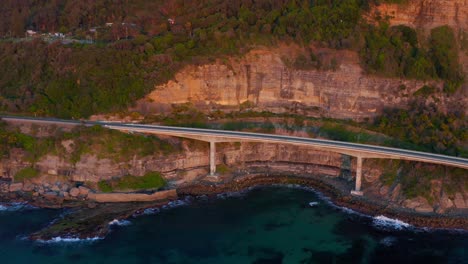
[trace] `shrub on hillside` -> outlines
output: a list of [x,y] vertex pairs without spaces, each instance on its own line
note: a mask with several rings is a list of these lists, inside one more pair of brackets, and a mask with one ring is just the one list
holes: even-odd
[[14,179],[17,183],[18,182],[34,178],[38,176],[39,174],[39,172],[35,169],[32,167],[27,167],[22,169],[15,174]]

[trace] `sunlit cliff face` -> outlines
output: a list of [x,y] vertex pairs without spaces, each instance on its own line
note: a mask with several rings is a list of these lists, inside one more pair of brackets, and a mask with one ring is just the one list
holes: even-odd
[[[287,112],[293,112],[310,116],[323,116],[335,118],[349,118],[359,120],[381,114],[385,107],[406,107],[412,98],[412,94],[428,82],[395,78],[385,78],[366,74],[360,65],[358,55],[351,51],[337,51],[329,52],[328,56],[336,60],[336,68],[327,70],[318,70],[314,69],[304,70],[294,69],[286,65],[283,58],[296,57],[291,51],[298,48],[290,47],[286,49],[258,49],[250,52],[240,59],[231,59],[227,64],[223,62],[200,66],[188,66],[175,75],[175,79],[156,87],[154,91],[138,102],[137,110],[146,113],[158,113],[162,111],[170,111],[172,104],[191,102],[201,110],[208,110],[220,109],[224,111],[236,111],[247,103],[256,111]],[[461,103],[468,103],[465,98],[447,97],[440,93],[438,105],[442,110],[456,106]],[[441,82],[431,81],[433,86],[441,86]],[[327,49],[317,50],[317,53],[327,53]]]
[[468,1],[464,0],[409,0],[407,4],[383,4],[374,7],[371,13],[376,14],[380,14],[380,17],[384,18],[388,16],[392,25],[398,25],[402,24],[417,28],[428,30],[438,26],[447,25],[459,30],[468,30]]

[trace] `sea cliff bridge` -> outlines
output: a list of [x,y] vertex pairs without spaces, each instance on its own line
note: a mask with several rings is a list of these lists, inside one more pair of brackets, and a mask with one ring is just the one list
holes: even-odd
[[216,176],[216,161],[215,157],[216,149],[216,143],[225,142],[249,142],[270,143],[287,144],[305,146],[325,151],[334,152],[355,157],[357,158],[355,189],[352,194],[357,195],[361,195],[362,163],[363,159],[368,158],[391,159],[397,159],[430,163],[456,167],[468,169],[468,159],[458,157],[394,148],[329,140],[280,135],[233,131],[176,127],[128,123],[97,121],[82,121],[45,118],[22,117],[8,116],[0,116],[4,121],[10,122],[46,124],[51,124],[61,126],[72,126],[83,125],[87,126],[100,125],[107,128],[123,131],[172,136],[178,137],[187,138],[209,142],[210,146],[210,176]]

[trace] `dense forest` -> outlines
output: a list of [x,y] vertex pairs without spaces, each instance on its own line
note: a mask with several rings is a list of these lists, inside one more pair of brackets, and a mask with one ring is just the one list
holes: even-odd
[[[67,0],[4,0],[0,12],[4,15],[1,19],[0,35],[17,36],[23,36],[26,29],[30,29],[45,32],[72,32],[79,35],[91,28],[100,27],[108,23],[113,23],[116,38],[122,38],[126,33],[117,31],[126,31],[124,23],[137,28],[141,34],[153,36],[163,33],[171,24],[168,19],[175,19],[175,27],[182,26],[181,31],[195,31],[202,28],[223,27],[227,30],[245,29],[255,26],[257,30],[267,31],[268,28],[281,34],[296,34],[300,32],[307,38],[310,33],[304,34],[312,23],[321,25],[323,37],[332,33],[340,31],[345,35],[348,22],[354,23],[359,17],[359,8],[367,7],[370,1],[364,0],[334,1],[327,0],[307,1],[298,1],[284,0],[274,1],[262,0],[258,1],[246,0],[223,1],[219,0],[208,1],[204,0],[191,1],[185,0],[164,1],[126,0],[87,0],[83,1]],[[299,29],[295,26],[305,22]]]
[[[445,26],[432,29],[428,36],[418,34],[414,29],[404,26],[389,26],[385,18],[377,18],[373,21],[367,21],[363,15],[373,5],[385,2],[403,3],[405,0],[315,0],[311,1],[289,0],[270,1],[266,0],[236,0],[232,1],[210,0],[189,1],[185,0],[164,1],[126,0],[87,0],[83,1],[65,0],[3,0],[0,9],[0,98],[0,111],[15,112],[69,118],[84,118],[96,113],[121,111],[150,91],[156,84],[169,80],[179,68],[187,64],[201,64],[226,55],[240,55],[256,45],[274,45],[281,42],[293,42],[305,46],[310,44],[337,49],[350,49],[359,52],[363,68],[370,74],[386,76],[427,80],[435,79],[444,81],[444,93],[453,94],[465,81],[458,57],[459,47],[456,35],[452,28]],[[453,113],[443,114],[414,108],[412,114],[402,119],[402,113],[389,111],[389,117],[378,119],[376,125],[400,137],[411,137],[435,127],[435,133],[429,135],[431,140],[427,142],[435,151],[455,153],[459,152],[455,145],[466,136],[456,134],[456,129],[466,127],[466,122],[456,123],[453,128],[446,129],[444,125],[454,118],[465,121],[465,117]],[[62,32],[68,40],[89,40],[93,42],[64,42],[59,39],[46,39],[39,37],[25,37],[26,30],[33,30],[40,34]],[[410,123],[417,124],[422,115],[428,116],[430,123],[423,131],[407,129],[408,136],[395,131]],[[298,58],[293,66],[300,67],[312,64],[315,57],[311,56]],[[439,136],[449,133],[457,139],[443,144],[435,142]]]
[[[428,39],[420,39],[414,30],[406,26],[389,27],[385,20],[371,24],[362,19],[362,13],[378,1],[355,0],[339,1],[324,0],[308,1],[129,1],[120,0],[75,1],[7,0],[0,8],[2,14],[0,32],[6,39],[0,43],[0,106],[5,110],[73,118],[87,117],[93,113],[114,111],[126,108],[130,103],[143,96],[156,84],[167,80],[181,66],[188,63],[202,63],[225,54],[240,54],[253,45],[272,45],[278,41],[299,43],[305,45],[313,42],[323,46],[360,50],[363,65],[369,73],[382,75],[422,79],[442,79],[446,81],[445,92],[454,93],[464,80],[458,60],[458,50],[453,30],[447,26],[433,29]],[[94,44],[73,43],[62,46],[58,40],[52,44],[37,38],[32,40],[21,38],[27,29],[48,32],[60,31],[68,34],[70,38],[93,38]],[[314,58],[306,58],[298,64],[307,64]]]
[[[332,2],[318,1],[311,5],[307,2],[283,1],[255,1],[156,1],[7,1],[1,8],[5,27],[0,32],[11,38],[0,43],[0,94],[3,108],[10,111],[31,112],[36,114],[78,118],[85,117],[97,112],[106,112],[124,109],[131,102],[145,94],[156,83],[167,80],[183,63],[201,63],[221,55],[242,53],[250,44],[270,44],[277,40],[308,42],[312,40],[325,41],[331,46],[348,47],[352,41],[347,40],[359,22],[361,11],[365,4],[353,0]],[[31,41],[17,40],[29,28],[43,32],[52,32],[61,29],[77,38],[84,38],[90,35],[89,28],[101,25],[97,32],[96,44],[88,45],[74,44],[62,45],[58,42],[50,44],[37,39]],[[136,25],[138,30],[125,30],[122,25]],[[104,26],[109,20],[113,23],[110,27]]]

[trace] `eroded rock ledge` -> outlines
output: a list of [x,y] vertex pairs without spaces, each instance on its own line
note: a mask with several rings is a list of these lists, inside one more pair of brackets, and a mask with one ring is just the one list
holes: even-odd
[[[172,154],[164,157],[150,156],[126,162],[116,162],[106,159],[100,159],[95,156],[87,156],[79,162],[79,166],[64,161],[55,156],[45,156],[34,165],[40,172],[39,177],[18,183],[12,181],[16,171],[32,165],[13,155],[0,164],[0,171],[4,171],[4,178],[10,180],[0,183],[0,192],[13,199],[23,198],[42,207],[61,207],[73,201],[86,201],[98,191],[97,182],[115,177],[121,177],[129,173],[139,176],[151,171],[159,171],[169,182],[169,189],[196,184],[208,174],[208,145],[196,150],[188,150],[180,154]],[[238,177],[243,175],[256,174],[270,175],[277,174],[306,177],[318,176],[346,181],[349,189],[354,186],[355,160],[349,156],[316,150],[304,147],[273,144],[243,143],[225,143],[219,144],[216,158],[218,167],[226,177]],[[451,193],[447,193],[444,184],[451,184],[439,174],[429,182],[432,200],[422,197],[406,197],[401,183],[396,180],[390,184],[384,183],[385,166],[374,160],[364,160],[363,171],[363,190],[366,197],[376,200],[383,200],[395,207],[407,208],[420,213],[437,213],[443,215],[448,212],[468,210],[468,194],[462,185]],[[423,170],[436,174],[444,171],[434,165],[416,164],[415,170]],[[142,200],[154,200],[146,196]],[[133,198],[126,198],[121,201],[128,201]],[[401,175],[402,179],[408,175]]]
[[[275,184],[286,185],[297,185],[316,189],[332,199],[333,203],[339,206],[346,207],[371,216],[383,215],[407,222],[417,227],[464,229],[468,226],[468,216],[443,216],[432,214],[423,215],[393,207],[386,203],[362,197],[349,196],[349,189],[346,182],[317,177],[309,177],[287,176],[279,174],[273,175],[256,174],[237,177],[224,183],[215,184],[205,181],[178,188],[177,193],[179,197],[204,195],[213,196],[220,193],[233,192],[240,192],[252,187],[267,186]],[[157,202],[147,203],[123,203],[101,204],[92,208],[76,209],[46,228],[31,235],[30,239],[41,240],[47,240],[56,237],[73,237],[77,238],[104,237],[109,231],[109,222],[115,219],[125,219],[148,208],[157,208],[166,204],[169,200],[162,200]]]

